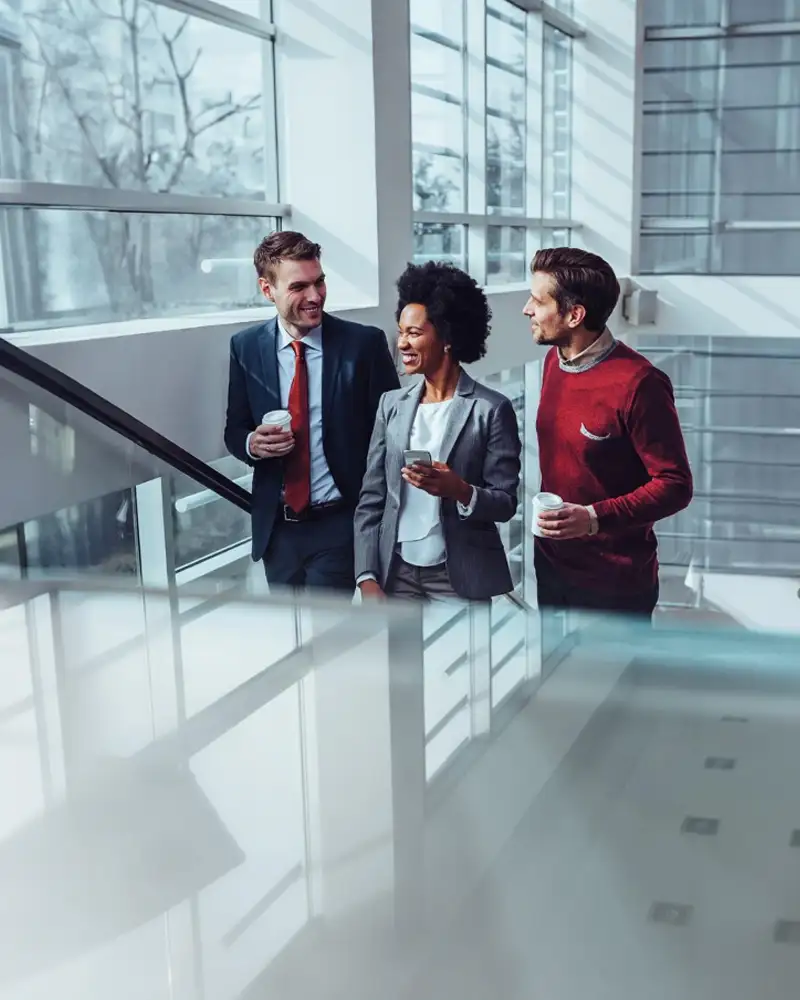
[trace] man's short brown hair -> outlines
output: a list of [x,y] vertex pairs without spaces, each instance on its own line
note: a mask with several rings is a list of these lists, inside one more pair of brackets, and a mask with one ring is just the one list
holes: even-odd
[[557,303],[560,315],[564,316],[569,310],[577,305],[582,305],[586,312],[584,324],[587,330],[598,333],[602,332],[619,299],[620,289],[618,281],[610,264],[598,255],[577,248],[560,247],[538,250],[531,263],[531,273],[542,272],[550,275],[554,280],[553,296]]
[[254,263],[258,276],[264,278],[271,283],[275,281],[277,272],[277,265],[284,260],[319,260],[321,256],[321,246],[311,241],[302,234],[294,231],[275,231],[264,238],[258,246],[254,254]]

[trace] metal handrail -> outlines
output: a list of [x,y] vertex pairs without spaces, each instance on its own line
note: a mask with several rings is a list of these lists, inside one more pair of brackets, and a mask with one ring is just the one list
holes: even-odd
[[250,514],[252,498],[248,492],[202,460],[75,379],[42,360],[15,346],[5,339],[0,337],[0,367],[17,375],[63,401],[136,445],[213,493]]

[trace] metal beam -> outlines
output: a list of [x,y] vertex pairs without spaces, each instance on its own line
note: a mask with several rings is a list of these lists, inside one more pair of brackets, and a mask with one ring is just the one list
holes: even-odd
[[411,92],[460,107],[463,105],[463,101],[455,95],[443,90],[418,83],[411,83]]
[[762,220],[749,220],[721,219],[717,221],[704,217],[687,217],[651,216],[642,218],[642,231],[652,233],[669,233],[687,234],[698,233],[716,233],[738,231],[768,232],[779,231],[800,231],[800,219]]
[[414,213],[414,222],[434,224],[446,224],[476,226],[511,226],[528,228],[551,229],[564,229],[577,230],[581,229],[581,224],[571,219],[541,218],[522,216],[495,214],[480,215],[468,213],[457,213],[426,211],[418,211]]
[[800,21],[794,21],[746,24],[670,27],[649,27],[645,29],[645,41],[670,40],[710,40],[722,38],[741,37],[787,36],[800,34]]
[[464,45],[443,34],[412,24],[411,28],[412,34],[461,54],[464,50]]
[[544,22],[573,38],[584,38],[587,31],[573,18],[543,0],[510,0],[515,6],[528,13],[537,13],[541,15]]
[[288,218],[291,213],[290,206],[246,199],[188,195],[169,193],[14,180],[0,180],[0,207],[32,207],[73,210],[118,212],[140,214],[216,215],[222,216]]
[[213,0],[153,0],[159,5],[170,8],[187,15],[201,18],[223,26],[248,33],[267,40],[273,40],[276,33],[275,26],[269,22],[258,17],[237,11]]

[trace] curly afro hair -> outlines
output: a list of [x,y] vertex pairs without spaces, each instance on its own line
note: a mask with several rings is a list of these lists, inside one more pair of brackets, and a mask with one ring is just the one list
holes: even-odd
[[397,282],[399,299],[396,314],[397,321],[406,306],[413,303],[424,306],[428,317],[439,338],[449,346],[454,361],[469,364],[477,361],[486,354],[486,341],[490,333],[491,310],[484,292],[472,277],[448,262],[429,261],[421,265],[409,264]]

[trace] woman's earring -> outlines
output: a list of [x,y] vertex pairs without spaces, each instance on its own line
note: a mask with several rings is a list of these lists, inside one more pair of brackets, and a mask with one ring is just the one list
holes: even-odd
[[446,345],[445,347],[445,351],[449,353],[451,349],[450,345]]

